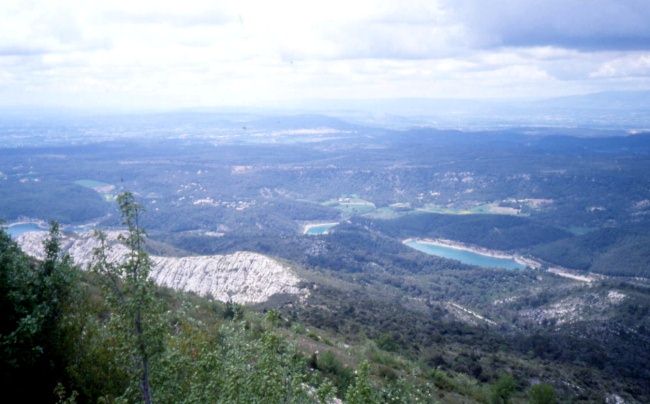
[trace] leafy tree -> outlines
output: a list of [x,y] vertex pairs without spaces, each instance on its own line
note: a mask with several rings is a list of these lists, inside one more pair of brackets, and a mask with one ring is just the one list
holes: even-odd
[[[97,233],[101,245],[95,252],[95,271],[103,275],[106,281],[104,286],[112,309],[111,317],[112,325],[118,335],[122,356],[125,361],[132,360],[133,372],[137,377],[142,400],[148,404],[153,402],[153,393],[151,384],[152,360],[163,350],[164,322],[161,306],[155,296],[155,287],[149,277],[151,262],[148,255],[144,250],[145,232],[140,226],[141,206],[136,203],[133,194],[126,192],[118,195],[117,200],[124,224],[127,228],[126,235],[121,234],[118,238],[129,250],[123,263],[111,263],[108,258],[108,247],[106,235],[100,232]],[[128,396],[133,396],[133,388],[124,393]]]

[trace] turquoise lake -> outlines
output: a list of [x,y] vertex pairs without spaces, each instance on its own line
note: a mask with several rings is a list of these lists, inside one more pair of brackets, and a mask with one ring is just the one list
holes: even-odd
[[325,223],[327,224],[323,224],[309,228],[305,233],[307,235],[319,235],[326,234],[329,230],[330,229],[338,224],[339,223]]
[[94,180],[82,179],[84,180],[78,180],[74,182],[75,184],[88,188],[93,188],[106,186],[111,185],[106,183]]
[[461,250],[441,245],[432,244],[414,240],[410,240],[404,244],[408,246],[424,253],[450,259],[456,260],[466,264],[483,267],[513,269],[522,269],[526,266],[518,263],[512,259],[502,258],[497,258],[469,251]]
[[[48,231],[49,228],[39,227],[38,223],[31,222],[27,223],[22,223],[5,226],[9,235],[14,239],[26,232],[43,231]],[[96,227],[93,225],[65,225],[60,229],[64,232],[70,232],[79,233],[91,231]]]
[[46,229],[39,227],[37,223],[21,223],[7,226],[6,229],[9,234],[12,238],[15,238],[26,232],[39,231],[46,231]]

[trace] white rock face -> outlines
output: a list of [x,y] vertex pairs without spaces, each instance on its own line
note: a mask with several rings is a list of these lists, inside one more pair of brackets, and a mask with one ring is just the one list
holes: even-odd
[[[150,256],[153,265],[150,276],[156,284],[177,290],[193,292],[203,296],[210,296],[221,301],[231,301],[242,304],[261,303],[266,301],[272,296],[278,294],[287,294],[305,298],[308,292],[298,286],[300,279],[287,267],[272,258],[253,252],[236,252],[232,254],[204,256],[174,257]],[[73,236],[62,236],[61,249],[69,254],[76,264],[86,270],[93,261],[93,253],[100,243],[89,232]],[[17,241],[24,252],[40,260],[44,257],[43,242],[48,234],[44,232],[27,232],[18,237]],[[122,262],[129,250],[116,239],[120,232],[107,232],[109,246],[106,256],[110,262]]]
[[616,290],[611,290],[606,293],[602,292],[592,292],[577,296],[571,296],[533,309],[521,310],[520,315],[524,318],[542,324],[547,320],[554,320],[555,325],[569,324],[590,319],[606,320],[611,315],[610,308],[621,303],[626,297],[626,295]]
[[461,321],[469,324],[476,325],[480,322],[483,322],[493,326],[497,323],[479,314],[474,311],[453,302],[447,302],[445,306],[452,314],[456,318]]
[[231,300],[240,303],[256,303],[263,302],[273,295],[278,294],[286,294],[301,295],[304,291],[298,288],[299,279],[287,268],[270,258],[260,254],[249,252],[237,252],[229,255],[221,255],[190,257],[152,257],[154,265],[151,276],[157,284],[179,290],[191,291],[204,296],[210,296],[221,301]]

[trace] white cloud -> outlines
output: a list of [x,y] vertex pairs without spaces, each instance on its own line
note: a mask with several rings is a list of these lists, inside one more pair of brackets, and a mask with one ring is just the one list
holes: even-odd
[[591,73],[590,77],[597,78],[630,77],[645,77],[650,76],[650,53],[643,53],[641,54],[627,55],[606,62],[600,65],[595,71]]
[[542,1],[504,0],[492,0],[488,2],[481,0],[444,0],[444,9],[449,12],[452,18],[463,22],[466,26],[471,27],[471,38],[477,44],[488,46],[553,46],[574,49],[593,50],[650,49],[650,5],[647,0],[546,0]]
[[[559,95],[597,89],[606,78],[608,88],[615,87],[619,76],[634,76],[624,85],[650,88],[646,61],[637,51],[572,48],[571,41],[575,40],[566,24],[572,17],[563,15],[553,24],[550,6],[540,12],[540,19],[555,27],[549,44],[509,44],[508,35],[521,29],[518,20],[531,4],[502,2],[476,8],[485,3],[462,1],[461,9],[446,0],[416,1],[251,1],[88,0],[26,1],[3,0],[0,9],[0,103],[100,106],[166,107],[204,105],[253,104],[275,101],[324,98],[459,97],[482,97]],[[623,18],[629,14],[627,9],[599,0]],[[622,28],[619,20],[616,30],[595,27],[594,35],[601,37]],[[488,22],[476,28],[473,23],[482,10]],[[625,28],[626,38],[633,42],[634,30]],[[591,32],[582,26],[577,28],[583,37]],[[598,21],[596,11],[589,21]],[[506,4],[507,15],[499,16]],[[638,28],[643,39],[644,28]]]

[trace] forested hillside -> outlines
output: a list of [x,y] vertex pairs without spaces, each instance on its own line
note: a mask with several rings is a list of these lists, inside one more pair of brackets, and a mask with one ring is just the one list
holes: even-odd
[[283,402],[329,402],[337,397],[351,403],[386,402],[430,402],[445,398],[452,401],[482,401],[514,397],[549,397],[552,403],[553,389],[547,385],[537,385],[528,393],[520,389],[512,377],[505,374],[492,386],[475,381],[471,376],[430,370],[395,354],[389,338],[380,342],[365,341],[352,348],[341,341],[339,336],[308,329],[272,310],[263,314],[232,304],[225,304],[154,287],[147,277],[150,264],[143,248],[144,234],[137,224],[140,210],[128,193],[118,197],[128,233],[123,242],[132,250],[129,259],[121,264],[109,263],[102,248],[96,250],[96,262],[90,272],[82,272],[60,253],[58,224],[52,223],[46,245],[46,257],[42,262],[27,258],[4,231],[0,230],[0,302],[3,315],[0,330],[1,358],[0,362],[3,390],[7,396],[30,402]]
[[[434,303],[446,298],[479,307],[497,296],[483,296],[474,289],[491,290],[494,284],[523,288],[534,279],[533,274],[482,270],[417,253],[377,232],[370,233],[357,223],[339,227],[321,247],[326,254],[315,254],[302,263],[318,270],[301,273],[313,293],[305,303],[269,303],[249,308],[155,287],[147,277],[150,266],[144,232],[139,226],[141,209],[129,193],[117,197],[127,232],[122,240],[132,253],[124,263],[110,263],[103,248],[97,249],[91,271],[81,271],[61,252],[59,226],[53,222],[45,245],[46,257],[40,262],[26,256],[4,231],[0,231],[0,268],[3,316],[0,334],[2,349],[2,378],[7,394],[41,402],[151,401],[168,402],[329,402],[336,398],[353,403],[380,402],[504,402],[556,402],[555,388],[579,401],[601,396],[609,389],[625,388],[638,397],[647,393],[637,384],[648,377],[643,368],[644,356],[625,336],[614,337],[619,325],[643,323],[647,317],[647,297],[643,287],[636,292],[630,284],[606,285],[579,293],[610,293],[614,286],[628,303],[619,308],[609,308],[627,316],[608,326],[601,344],[613,344],[608,353],[595,337],[587,344],[571,334],[588,335],[595,327],[583,321],[557,334],[546,332],[525,333],[520,327],[532,327],[525,318],[515,320],[512,328],[503,323],[497,328],[453,320],[453,306]],[[488,312],[493,319],[515,315],[514,308],[522,313],[565,295],[580,296],[575,289],[560,288],[556,293],[546,292],[515,303],[513,308],[496,307]],[[594,385],[578,395],[560,383],[582,376],[591,368]],[[285,257],[298,260],[302,255],[299,243]],[[621,380],[607,381],[607,376],[624,370]],[[364,250],[381,252],[364,258]],[[391,271],[377,272],[378,264]],[[642,325],[633,333],[645,334]],[[436,275],[425,273],[436,267]],[[421,307],[417,300],[430,302]],[[417,275],[418,283],[408,279]]]

